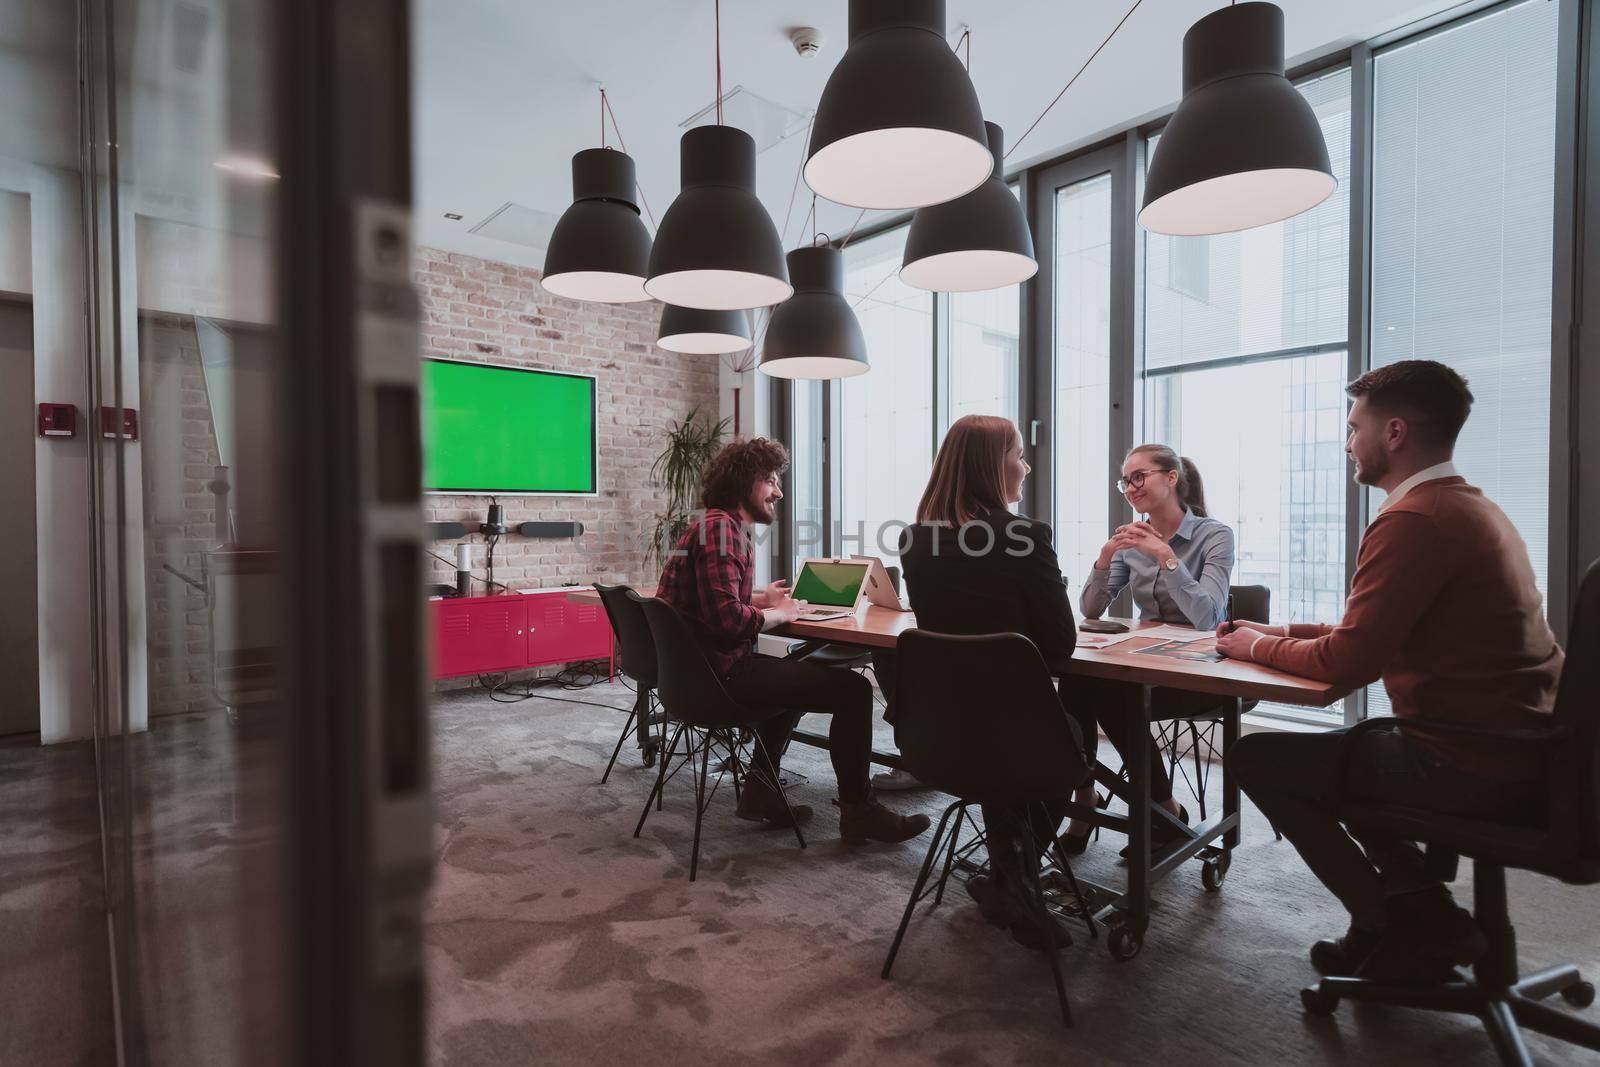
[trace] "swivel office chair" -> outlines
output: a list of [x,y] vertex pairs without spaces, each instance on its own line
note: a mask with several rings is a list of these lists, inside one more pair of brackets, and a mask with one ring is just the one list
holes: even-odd
[[[1356,977],[1329,977],[1302,991],[1303,1006],[1312,1014],[1331,1015],[1342,999],[1472,1015],[1481,1018],[1503,1064],[1532,1066],[1520,1029],[1524,1027],[1600,1052],[1600,1026],[1542,1002],[1557,992],[1573,1006],[1586,1007],[1594,1001],[1595,989],[1572,965],[1554,965],[1523,979],[1519,975],[1514,929],[1510,923],[1505,874],[1507,867],[1536,871],[1575,885],[1600,884],[1600,562],[1591,565],[1580,586],[1555,707],[1549,724],[1529,729],[1498,728],[1428,721],[1427,732],[1500,745],[1519,745],[1539,752],[1545,769],[1543,816],[1524,826],[1449,815],[1418,808],[1350,800],[1340,804],[1340,818],[1349,825],[1424,843],[1430,868],[1450,876],[1459,857],[1470,857],[1474,866],[1474,918],[1490,942],[1486,955],[1474,965],[1472,979],[1429,986],[1385,985]],[[1361,722],[1346,735],[1341,751],[1348,760],[1364,731],[1389,727],[1416,728],[1412,719],[1381,718]]]

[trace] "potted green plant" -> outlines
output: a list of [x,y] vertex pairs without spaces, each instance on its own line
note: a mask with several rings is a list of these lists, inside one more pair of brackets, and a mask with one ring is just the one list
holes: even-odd
[[668,427],[665,446],[651,467],[651,480],[667,489],[666,511],[656,515],[648,549],[648,557],[661,562],[684,534],[698,505],[703,471],[707,463],[722,445],[728,426],[727,418],[714,423],[699,418],[699,410],[695,407],[680,421]]

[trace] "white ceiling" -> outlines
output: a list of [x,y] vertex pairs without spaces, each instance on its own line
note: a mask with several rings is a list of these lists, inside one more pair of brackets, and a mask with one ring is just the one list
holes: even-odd
[[[678,124],[714,100],[712,0],[416,0],[413,11],[415,203],[418,243],[539,267],[543,252],[466,231],[509,200],[558,215],[570,201],[570,156],[599,141],[598,84],[603,81],[650,207],[658,220],[678,190]],[[972,27],[972,76],[987,118],[1004,126],[1009,146],[1022,134],[1126,11],[1130,0],[949,0],[949,36],[953,43],[962,25]],[[1181,91],[1181,38],[1187,27],[1221,0],[1145,0],[1110,44],[1007,163],[1008,171],[1094,141],[1107,133],[1171,110]],[[846,44],[847,0],[728,0],[721,11],[724,90],[740,85],[781,105],[809,112]],[[1286,13],[1290,65],[1372,37],[1452,6],[1452,0],[1278,0]],[[803,136],[794,136],[758,156],[758,191],[782,232],[803,146]],[[824,37],[820,55],[802,60],[788,40],[787,29],[815,25]],[[838,237],[852,226],[858,210],[821,202],[819,228]],[[793,248],[811,198],[802,181],[789,216],[787,245]]]

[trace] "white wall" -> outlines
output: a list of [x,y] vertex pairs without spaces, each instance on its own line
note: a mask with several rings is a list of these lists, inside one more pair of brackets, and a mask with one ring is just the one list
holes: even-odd
[[[37,507],[34,534],[37,543],[40,736],[45,743],[92,736],[91,682],[95,666],[90,654],[90,553],[88,435],[85,429],[71,439],[35,437],[34,460]],[[1,262],[15,263],[17,246],[27,249],[26,289],[11,282],[11,291],[31,294],[33,303],[34,400],[76,403],[82,422],[89,380],[84,355],[83,281],[80,242],[79,184],[76,173],[0,158],[0,190],[7,194],[8,210],[0,213],[0,248],[9,250]],[[21,227],[14,207],[20,197],[27,205],[26,228]],[[24,277],[12,266],[11,278]]]

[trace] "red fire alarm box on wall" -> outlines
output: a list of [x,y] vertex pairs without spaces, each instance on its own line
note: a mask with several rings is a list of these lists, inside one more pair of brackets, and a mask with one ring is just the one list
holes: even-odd
[[100,408],[101,416],[101,432],[103,437],[114,439],[119,437],[126,440],[138,440],[137,414],[136,410],[124,407],[120,412],[114,407],[104,406]]
[[74,437],[76,430],[76,405],[59,403],[40,403],[38,407],[38,435],[42,437]]

